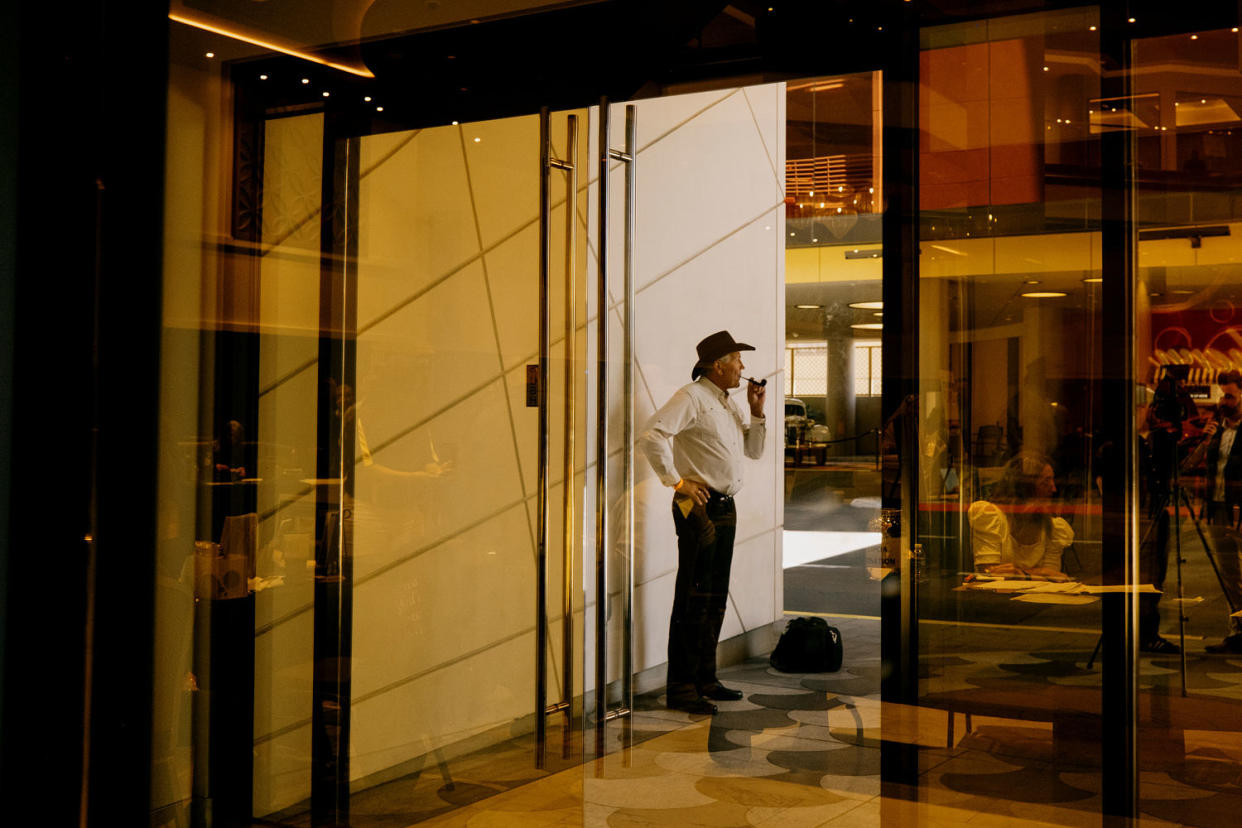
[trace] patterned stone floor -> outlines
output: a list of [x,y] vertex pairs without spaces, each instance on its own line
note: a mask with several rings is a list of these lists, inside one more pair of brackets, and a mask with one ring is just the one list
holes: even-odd
[[[584,767],[562,762],[556,749],[546,772],[531,769],[529,740],[517,740],[354,795],[351,809],[354,826],[609,826],[613,828],[660,825],[697,826],[1053,825],[1100,825],[1100,746],[1087,714],[1099,714],[1100,669],[1086,669],[1096,637],[1086,633],[945,626],[927,631],[920,689],[930,706],[885,709],[884,738],[907,748],[919,783],[910,789],[880,784],[881,730],[879,624],[873,619],[837,618],[846,646],[846,662],[839,674],[781,675],[759,658],[726,670],[721,678],[746,693],[744,700],[722,704],[713,718],[667,711],[659,694],[638,698],[634,717],[635,745],[628,753],[619,749],[619,726],[611,730],[613,753]],[[1208,826],[1242,824],[1242,659],[1199,653],[1189,656],[1190,699],[1181,700],[1178,659],[1142,659],[1144,729],[1140,735],[1142,824]]]

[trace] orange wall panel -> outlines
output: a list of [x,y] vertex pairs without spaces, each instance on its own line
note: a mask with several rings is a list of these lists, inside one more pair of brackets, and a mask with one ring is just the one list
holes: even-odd
[[933,209],[1037,202],[1043,198],[1043,145],[1041,84],[1042,38],[1024,38],[925,51],[921,54],[920,113],[920,209]]

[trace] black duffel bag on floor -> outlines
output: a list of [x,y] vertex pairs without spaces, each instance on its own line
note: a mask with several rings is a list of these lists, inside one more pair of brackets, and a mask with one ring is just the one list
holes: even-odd
[[843,647],[839,630],[827,624],[823,618],[800,616],[789,621],[770,657],[770,665],[781,672],[800,673],[835,672],[841,668],[843,655]]

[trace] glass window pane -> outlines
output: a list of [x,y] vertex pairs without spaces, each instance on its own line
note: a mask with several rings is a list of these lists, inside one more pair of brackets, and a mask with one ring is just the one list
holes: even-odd
[[794,368],[793,392],[795,396],[805,395],[823,397],[827,391],[827,367],[828,351],[824,345],[792,348]]
[[793,350],[787,348],[784,352],[784,392],[786,396],[792,396],[793,370]]

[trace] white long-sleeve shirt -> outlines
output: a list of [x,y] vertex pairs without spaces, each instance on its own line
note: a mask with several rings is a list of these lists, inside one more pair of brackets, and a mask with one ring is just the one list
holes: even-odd
[[661,481],[668,486],[674,486],[683,478],[697,481],[723,494],[734,495],[742,486],[742,456],[758,459],[762,456],[766,434],[766,421],[762,418],[749,418],[740,405],[708,378],[702,377],[678,390],[646,423],[636,441]]

